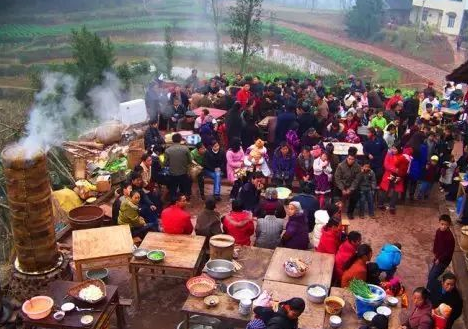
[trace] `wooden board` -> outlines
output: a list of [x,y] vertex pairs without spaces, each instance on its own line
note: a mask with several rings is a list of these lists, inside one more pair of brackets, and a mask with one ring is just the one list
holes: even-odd
[[[265,276],[265,280],[275,281],[306,286],[315,283],[324,285],[330,288],[334,263],[334,255],[315,252],[283,248],[276,248]],[[285,261],[292,257],[295,258],[299,258],[309,263],[309,268],[306,274],[300,278],[291,278],[285,273],[284,266]]]
[[[336,296],[342,298],[346,303],[344,308],[340,316],[341,316],[343,322],[341,328],[354,329],[366,324],[363,319],[359,319],[356,313],[355,306],[355,298],[349,290],[341,288],[336,287],[332,287],[330,291],[330,296]],[[397,307],[391,307],[392,313],[389,319],[389,329],[396,329],[400,326],[400,322],[399,318],[401,311],[401,302]],[[323,327],[326,329],[331,328],[329,322],[329,316],[327,313]]]
[[140,246],[140,247],[148,250],[159,249],[164,250],[166,257],[162,263],[152,263],[148,260],[138,260],[132,259],[131,264],[145,264],[149,263],[154,264],[155,267],[162,267],[186,269],[194,269],[201,254],[206,237],[202,236],[188,235],[177,235],[155,232],[149,232],[145,237]]
[[265,280],[262,287],[265,290],[271,293],[273,299],[281,302],[296,297],[303,298],[306,304],[305,310],[299,318],[299,328],[304,329],[322,329],[325,317],[325,309],[324,304],[315,304],[308,300],[306,291],[307,287],[300,285],[290,284],[279,282]]
[[200,107],[192,111],[198,116],[200,116],[202,112],[203,109],[208,109],[209,111],[209,115],[215,119],[217,119],[225,115],[227,112],[226,110],[222,110],[215,108],[204,107]]
[[72,232],[73,248],[73,256],[74,260],[87,260],[112,256],[127,255],[131,255],[132,251],[133,242],[129,226],[127,225],[117,225],[115,226],[111,226],[92,229],[80,230],[76,230]]
[[[363,150],[363,145],[360,143],[355,144],[351,143],[339,142],[331,142],[332,145],[333,143],[334,149],[334,154],[337,155],[347,155],[348,153],[348,148],[352,146],[357,148],[357,155],[364,155]],[[325,143],[325,146],[329,144]]]
[[[242,266],[241,270],[235,273],[233,277],[220,281],[227,285],[235,281],[242,280],[249,280],[254,282],[261,286],[266,270],[273,254],[273,250],[260,248],[243,246],[239,252],[239,257],[237,260]],[[220,303],[216,307],[210,308],[206,307],[203,302],[203,298],[197,298],[189,295],[181,310],[191,314],[204,315],[231,321],[239,325],[244,326],[250,320],[250,316],[243,316],[238,313],[238,302],[231,298],[226,293],[217,292],[216,295],[220,298]]]

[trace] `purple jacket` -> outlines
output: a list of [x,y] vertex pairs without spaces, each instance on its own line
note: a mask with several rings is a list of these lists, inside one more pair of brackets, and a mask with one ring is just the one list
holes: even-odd
[[297,214],[293,216],[289,217],[286,227],[286,231],[283,237],[284,238],[286,235],[286,239],[283,239],[283,246],[287,248],[303,250],[307,250],[309,246],[309,242],[308,227],[307,221],[304,214],[301,214]]
[[272,161],[272,167],[273,177],[284,179],[293,179],[296,160],[294,153],[290,148],[289,152],[287,156],[283,156],[279,148],[277,148],[274,153]]

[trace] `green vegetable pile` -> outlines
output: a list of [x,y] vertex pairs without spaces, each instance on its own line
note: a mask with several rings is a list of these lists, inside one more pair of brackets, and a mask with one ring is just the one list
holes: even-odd
[[125,157],[121,157],[121,158],[115,160],[111,162],[107,163],[104,169],[107,171],[112,172],[116,172],[122,170],[126,170],[127,168],[127,160]]
[[149,259],[159,261],[157,260],[162,260],[164,257],[163,253],[158,251],[159,252],[153,252],[148,255],[148,257]]
[[361,280],[355,279],[354,279],[350,282],[349,289],[354,295],[359,296],[366,299],[371,299],[375,297],[375,296],[370,289],[367,283]]

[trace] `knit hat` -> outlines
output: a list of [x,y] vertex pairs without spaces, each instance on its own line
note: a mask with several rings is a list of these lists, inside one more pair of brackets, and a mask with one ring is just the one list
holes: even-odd
[[431,161],[435,161],[438,162],[439,161],[439,157],[437,155],[433,155],[432,157],[431,155],[431,159],[430,157]]
[[296,208],[298,213],[301,214],[303,213],[303,210],[301,204],[297,201],[293,201],[288,204],[295,206],[294,207]]
[[318,210],[314,213],[315,221],[316,225],[318,223],[325,224],[329,222],[330,217],[327,211],[325,210]]

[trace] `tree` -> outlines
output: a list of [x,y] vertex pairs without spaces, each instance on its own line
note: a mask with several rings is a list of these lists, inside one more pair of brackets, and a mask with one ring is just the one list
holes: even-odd
[[233,49],[242,50],[240,68],[240,72],[244,72],[249,57],[262,50],[261,41],[262,26],[261,17],[263,0],[236,0],[236,5],[229,8],[229,33],[233,44],[235,45]]
[[73,63],[68,64],[68,72],[78,76],[78,85],[76,95],[78,99],[83,100],[87,99],[87,93],[95,86],[101,84],[104,78],[103,74],[107,71],[111,71],[115,62],[115,58],[113,46],[108,37],[104,42],[94,33],[90,32],[84,27],[79,31],[72,31],[71,45],[72,51]]
[[370,39],[380,32],[383,21],[383,4],[382,0],[356,0],[356,3],[346,16],[347,33],[352,37],[369,40]]
[[175,46],[172,33],[172,29],[170,26],[166,25],[164,31],[165,42],[163,47],[166,59],[165,66],[165,72],[168,78],[172,78],[173,61],[174,57],[174,52]]
[[270,11],[269,20],[269,35],[270,41],[273,39],[275,30],[275,25],[277,18],[276,12]]
[[220,22],[222,15],[222,7],[221,0],[211,0],[210,4],[210,8],[212,15],[212,21],[215,32],[215,49],[218,65],[218,69],[221,76],[223,64],[223,48],[221,36],[220,26]]

